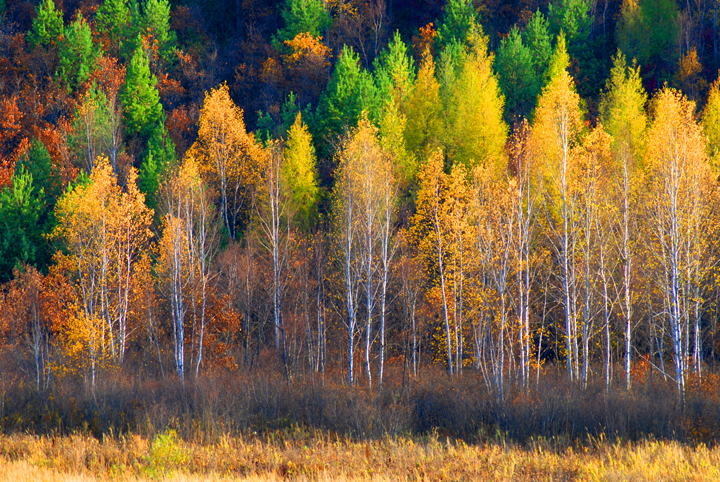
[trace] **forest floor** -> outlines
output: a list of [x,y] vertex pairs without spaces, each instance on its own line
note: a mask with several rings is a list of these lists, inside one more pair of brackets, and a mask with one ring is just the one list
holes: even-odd
[[299,436],[280,432],[243,438],[222,436],[211,442],[183,441],[171,430],[149,439],[137,435],[107,437],[102,442],[88,435],[57,436],[0,435],[0,481],[15,481],[19,482],[125,480],[215,481],[228,480],[270,481],[281,480],[354,481],[444,480],[463,481],[517,480],[522,481],[568,480],[695,480],[699,481],[720,480],[720,448],[652,440],[628,443],[592,439],[572,445],[536,439],[523,447],[502,442],[473,445],[437,436],[421,437],[396,437],[364,441],[316,432]]

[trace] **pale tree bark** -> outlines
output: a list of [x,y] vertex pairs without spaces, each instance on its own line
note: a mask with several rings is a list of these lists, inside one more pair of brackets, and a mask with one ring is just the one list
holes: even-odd
[[176,374],[183,381],[188,368],[186,361],[186,330],[190,328],[190,360],[189,367],[195,378],[199,377],[202,362],[206,331],[208,322],[207,311],[208,290],[214,276],[211,269],[216,249],[214,213],[208,191],[200,178],[197,166],[192,158],[187,158],[180,169],[163,187],[162,203],[165,214],[162,239],[160,243],[160,257],[158,269],[158,288],[169,302],[173,327],[174,355]]
[[288,255],[288,244],[290,240],[290,214],[287,209],[287,201],[282,184],[281,177],[283,158],[280,145],[269,146],[268,160],[263,178],[263,184],[262,197],[258,211],[258,217],[263,236],[261,243],[271,257],[273,318],[275,349],[281,356],[283,363],[287,371],[287,360],[285,330],[283,320],[283,302],[287,273],[286,267]]

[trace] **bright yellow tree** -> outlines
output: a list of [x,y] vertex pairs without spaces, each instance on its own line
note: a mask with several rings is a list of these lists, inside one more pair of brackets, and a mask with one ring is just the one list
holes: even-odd
[[425,159],[431,156],[439,145],[439,139],[443,128],[442,107],[439,94],[439,84],[436,78],[434,61],[431,53],[429,49],[424,52],[414,89],[408,96],[403,107],[403,111],[406,117],[404,135],[407,150],[413,153],[420,159]]
[[457,78],[450,88],[450,105],[446,120],[445,141],[448,156],[455,163],[463,163],[469,172],[477,165],[492,166],[500,172],[506,164],[505,146],[508,128],[503,119],[504,99],[492,67],[494,55],[488,52],[488,38],[480,31],[473,29],[469,38],[470,47],[461,62],[460,70]]
[[645,159],[650,193],[647,205],[649,227],[654,236],[652,247],[649,251],[659,272],[653,277],[661,296],[657,309],[667,324],[672,342],[676,384],[680,398],[684,398],[686,373],[690,359],[694,360],[698,371],[701,349],[700,327],[705,284],[704,280],[709,269],[717,262],[711,259],[707,238],[711,223],[710,199],[713,191],[705,149],[705,139],[701,127],[695,122],[695,103],[689,101],[678,91],[666,87],[653,98],[653,120],[649,129],[647,151]]
[[576,201],[573,188],[573,182],[576,175],[576,150],[580,144],[583,127],[583,120],[580,108],[580,97],[575,91],[573,79],[567,71],[569,60],[565,47],[564,36],[560,35],[548,71],[551,77],[539,100],[532,129],[531,146],[534,163],[538,170],[544,192],[543,205],[548,218],[547,231],[548,237],[559,260],[558,275],[562,291],[561,297],[564,311],[564,325],[566,340],[566,356],[568,375],[571,380],[577,378],[579,370],[577,352],[575,298],[575,285],[577,273],[574,252],[578,233],[575,228],[575,217]]
[[290,201],[290,207],[299,225],[304,228],[308,228],[315,214],[320,193],[318,185],[318,180],[316,164],[316,155],[311,136],[307,126],[302,120],[301,113],[298,113],[294,122],[288,132],[288,137],[284,151],[284,161],[282,165],[282,178],[281,183]]

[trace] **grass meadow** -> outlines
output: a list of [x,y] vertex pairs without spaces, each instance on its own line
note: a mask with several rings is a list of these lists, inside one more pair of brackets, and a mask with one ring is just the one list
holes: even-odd
[[689,384],[685,401],[678,400],[672,381],[650,373],[636,375],[632,391],[595,382],[585,387],[565,381],[564,373],[547,370],[527,388],[511,385],[503,395],[488,390],[480,377],[472,372],[450,378],[443,370],[429,368],[418,380],[392,371],[383,387],[346,386],[336,374],[287,379],[276,369],[209,373],[199,380],[182,383],[173,378],[143,377],[142,371],[107,374],[92,391],[78,379],[59,379],[51,392],[41,394],[20,382],[5,381],[0,387],[0,481],[208,481],[223,480],[374,481],[607,480],[720,480],[720,381],[712,374]]

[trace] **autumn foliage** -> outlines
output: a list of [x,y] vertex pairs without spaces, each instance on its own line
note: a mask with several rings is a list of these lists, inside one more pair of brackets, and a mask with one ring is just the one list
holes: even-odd
[[[424,432],[443,426],[458,437],[503,425],[535,427],[518,438],[543,435],[524,410],[556,404],[542,392],[561,387],[578,400],[602,394],[631,418],[630,400],[651,401],[653,393],[663,393],[674,429],[689,439],[717,401],[718,323],[720,100],[718,29],[711,6],[646,0],[596,4],[583,0],[538,3],[455,0],[440,2],[329,1],[309,0],[214,2],[95,0],[71,2],[0,0],[0,367],[0,427],[61,430],[88,422],[100,432],[142,423],[187,423],[203,410],[230,404],[225,422],[236,417],[247,427],[288,422],[348,431]],[[198,402],[199,391],[229,380],[255,384],[257,399],[283,388],[288,403],[264,401],[244,410],[217,394]],[[193,403],[188,419],[173,399],[156,405],[178,414],[141,420],[154,383]],[[132,407],[109,408],[95,420],[79,413],[120,387],[140,392]],[[567,418],[595,435],[609,418],[587,420],[568,408]],[[32,401],[32,418],[4,410],[8,399]],[[357,424],[326,393],[356,404]],[[551,420],[555,436],[577,432]],[[617,423],[625,433],[642,433],[638,425]],[[84,392],[82,411],[71,392]]]

